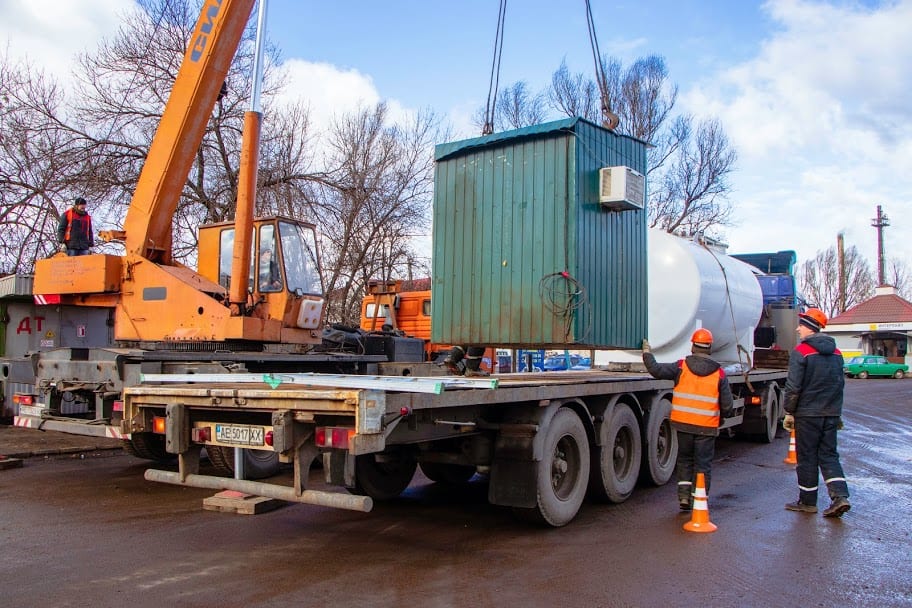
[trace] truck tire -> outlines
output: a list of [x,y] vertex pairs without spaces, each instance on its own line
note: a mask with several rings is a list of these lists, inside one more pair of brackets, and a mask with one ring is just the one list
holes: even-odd
[[423,474],[432,481],[452,485],[458,485],[468,482],[476,473],[476,466],[433,462],[422,462],[419,465]]
[[676,434],[670,422],[671,402],[665,398],[656,399],[650,410],[646,429],[645,448],[642,471],[643,476],[656,486],[664,485],[671,478],[675,467],[678,447]]
[[775,439],[778,432],[780,420],[781,406],[778,392],[774,386],[770,384],[764,392],[763,403],[763,410],[765,413],[765,432],[757,437],[762,443],[772,443]]
[[575,517],[582,503],[586,493],[590,467],[590,454],[587,433],[578,415],[572,409],[562,408],[556,413],[547,426],[542,458],[537,464],[537,506],[530,509],[515,507],[514,512],[523,519],[556,527],[566,525]]
[[[252,480],[268,478],[278,473],[280,466],[277,453],[269,451],[244,449],[244,467],[245,479]],[[221,446],[207,445],[206,450],[210,462],[224,477],[234,477],[234,448]]]
[[382,453],[361,455],[356,457],[355,466],[355,487],[351,492],[358,495],[366,495],[378,501],[387,501],[397,497],[406,489],[411,482],[417,467],[417,461],[412,451],[404,446],[395,446]]
[[594,451],[590,471],[590,495],[596,500],[620,503],[628,499],[635,487],[640,469],[642,456],[642,446],[640,426],[636,416],[627,404],[617,402],[601,426],[600,446]]
[[136,457],[161,463],[167,463],[172,462],[176,459],[176,455],[167,452],[165,448],[165,437],[162,435],[157,435],[153,433],[133,433],[130,440],[124,440],[124,449],[130,454]]

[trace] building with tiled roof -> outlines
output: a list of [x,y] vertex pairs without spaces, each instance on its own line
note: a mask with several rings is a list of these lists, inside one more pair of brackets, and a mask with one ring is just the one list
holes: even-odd
[[894,288],[889,286],[876,287],[874,297],[830,319],[824,332],[834,337],[840,350],[846,358],[861,354],[881,354],[896,362],[912,363],[908,348],[909,338],[912,333],[912,303],[898,296]]

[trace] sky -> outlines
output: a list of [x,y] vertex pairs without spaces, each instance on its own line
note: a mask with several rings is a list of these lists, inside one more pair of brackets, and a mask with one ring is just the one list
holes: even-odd
[[[879,204],[891,224],[884,230],[884,253],[912,267],[912,19],[912,0],[621,0],[590,0],[600,49],[627,65],[640,56],[662,55],[679,90],[677,110],[720,120],[739,158],[730,179],[734,225],[723,230],[730,253],[796,251],[800,263],[836,244],[839,233],[867,259],[876,278],[877,232],[871,225]],[[268,0],[267,36],[279,49],[289,77],[288,98],[307,101],[314,125],[326,124],[334,114],[385,100],[395,115],[430,109],[452,125],[455,140],[479,135],[470,118],[487,99],[499,3],[495,0],[310,2],[306,0]],[[102,38],[112,36],[133,0],[0,0],[0,49],[67,79],[76,53],[92,50]],[[533,91],[543,90],[563,60],[572,72],[594,73],[583,1],[515,0],[507,3],[500,77],[501,86],[524,79]]]

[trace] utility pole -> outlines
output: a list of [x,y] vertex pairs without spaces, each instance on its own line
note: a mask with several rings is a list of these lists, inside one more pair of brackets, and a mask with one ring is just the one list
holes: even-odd
[[878,253],[878,286],[885,286],[885,262],[884,255],[883,228],[889,226],[889,219],[882,211],[882,205],[877,205],[877,217],[873,219],[871,225],[877,229]]
[[837,251],[838,273],[838,301],[837,305],[839,314],[846,311],[846,273],[845,262],[844,239],[844,235],[841,231],[837,236]]

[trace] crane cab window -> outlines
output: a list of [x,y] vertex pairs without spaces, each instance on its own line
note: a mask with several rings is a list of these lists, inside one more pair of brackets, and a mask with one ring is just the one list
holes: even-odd
[[234,229],[227,229],[221,231],[219,235],[219,284],[227,290],[230,289],[231,274],[232,268],[232,254],[234,243]]
[[282,244],[284,268],[289,291],[300,294],[322,295],[319,273],[319,260],[317,250],[316,235],[312,227],[285,221],[279,221],[279,234]]
[[260,226],[259,235],[259,248],[257,266],[257,275],[258,287],[260,292],[274,292],[281,291],[284,286],[275,237],[275,227],[270,224]]

